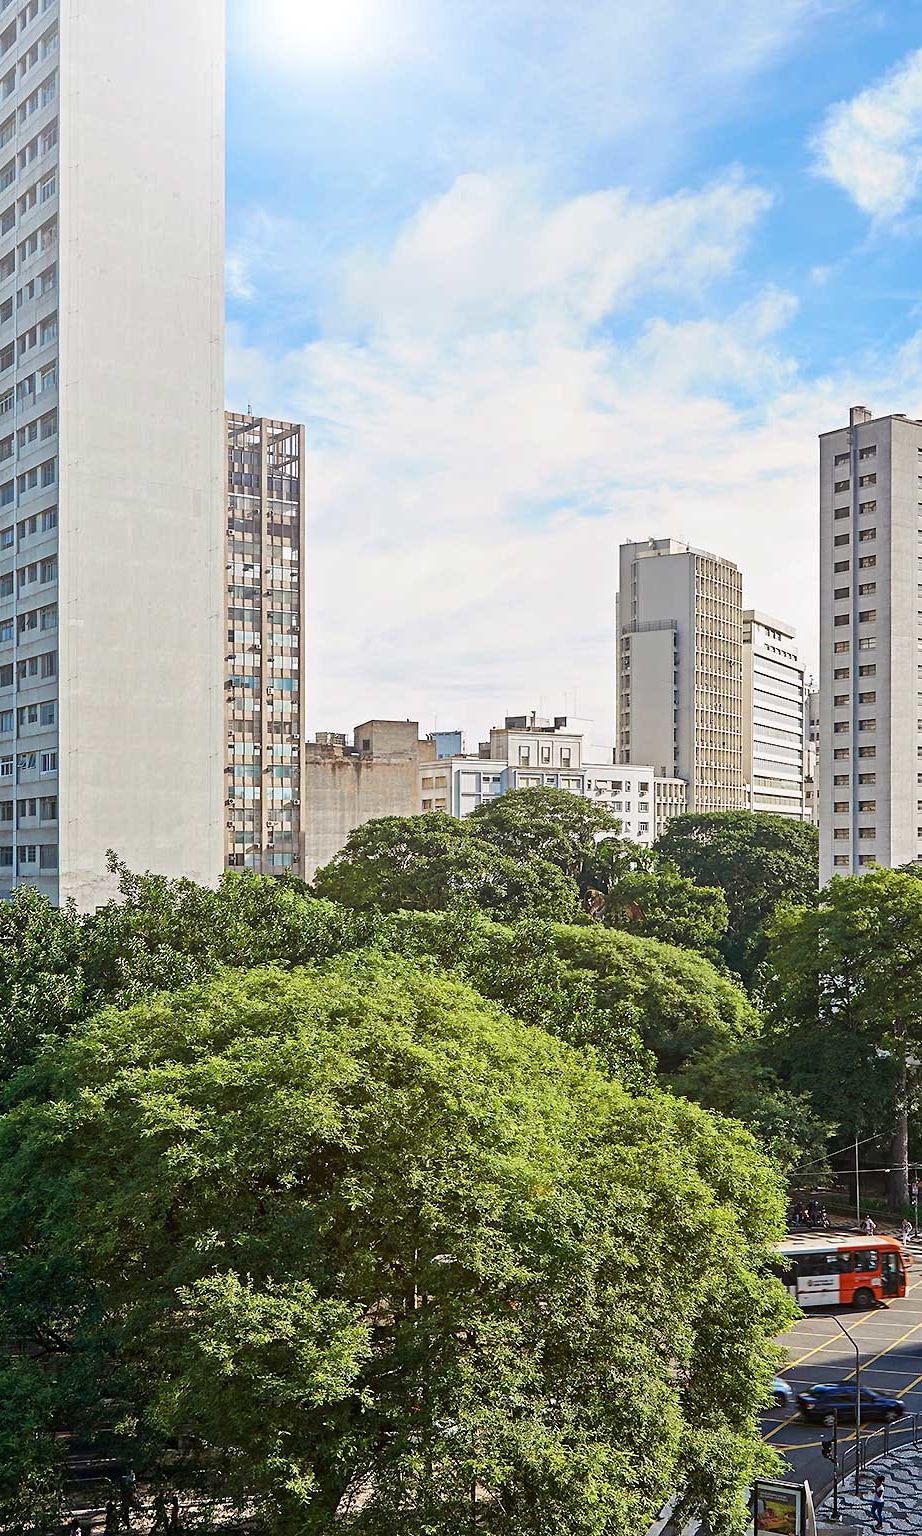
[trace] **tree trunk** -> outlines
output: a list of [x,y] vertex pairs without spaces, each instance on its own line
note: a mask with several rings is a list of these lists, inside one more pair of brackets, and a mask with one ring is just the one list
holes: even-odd
[[895,1119],[891,1153],[891,1167],[888,1192],[889,1202],[892,1209],[908,1206],[910,1201],[908,1167],[908,1078],[904,1046],[901,1061],[895,1108]]

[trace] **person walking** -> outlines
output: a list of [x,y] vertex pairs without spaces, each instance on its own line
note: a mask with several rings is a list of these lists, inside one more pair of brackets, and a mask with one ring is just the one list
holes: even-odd
[[904,1218],[901,1225],[901,1242],[904,1247],[908,1246],[910,1240],[912,1236],[913,1232],[912,1224],[908,1219]]
[[126,1529],[130,1529],[132,1511],[137,1507],[136,1492],[136,1476],[133,1469],[129,1468],[122,1476],[120,1482],[120,1518]]
[[118,1536],[120,1525],[118,1508],[114,1500],[110,1499],[106,1504],[105,1513],[104,1536]]
[[170,1503],[169,1525],[168,1528],[170,1536],[178,1536],[181,1531],[180,1518],[180,1508],[178,1496],[174,1493],[171,1498]]
[[870,1506],[870,1512],[877,1530],[883,1530],[884,1504],[884,1492],[883,1477],[879,1474],[876,1478]]
[[865,1219],[865,1232],[868,1237],[873,1237],[875,1234],[877,1229],[872,1217],[868,1214]]

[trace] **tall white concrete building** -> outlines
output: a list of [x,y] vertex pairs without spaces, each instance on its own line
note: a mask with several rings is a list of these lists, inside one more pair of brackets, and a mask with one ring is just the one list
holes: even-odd
[[742,576],[733,562],[667,538],[622,545],[620,553],[620,586],[617,602],[616,714],[618,762],[650,762],[658,775],[687,781],[687,809],[691,812],[727,811],[746,807],[743,764]]
[[820,824],[821,878],[862,872],[875,864],[898,866],[922,858],[922,423],[898,414],[875,419],[865,406],[851,409],[849,425],[820,436],[821,659],[820,714]]
[[744,776],[750,788],[750,807],[753,811],[784,815],[799,820],[806,819],[805,792],[805,696],[804,665],[797,652],[795,631],[790,625],[751,609],[743,612],[743,710]]
[[106,850],[112,846],[132,867],[213,880],[222,866],[223,464],[224,7],[220,0],[0,0],[0,899],[22,882],[88,910],[107,897]]

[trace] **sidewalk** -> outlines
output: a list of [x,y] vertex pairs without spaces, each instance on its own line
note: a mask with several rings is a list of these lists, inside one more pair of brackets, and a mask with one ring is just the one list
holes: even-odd
[[[873,1461],[862,1474],[860,1497],[856,1498],[853,1487],[854,1473],[847,1476],[847,1491],[840,1485],[838,1503],[840,1516],[846,1523],[858,1526],[866,1533],[876,1530],[869,1509],[874,1480],[878,1474],[883,1475],[885,1499],[884,1530],[892,1536],[922,1536],[922,1450],[909,1450],[890,1452]],[[832,1497],[831,1492],[817,1508],[817,1518],[825,1522],[831,1519]]]

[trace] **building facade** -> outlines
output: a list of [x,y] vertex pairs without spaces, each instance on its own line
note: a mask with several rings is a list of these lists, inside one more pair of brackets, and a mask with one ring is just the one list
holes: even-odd
[[821,877],[824,882],[834,874],[858,874],[875,865],[900,866],[922,857],[922,423],[899,415],[874,418],[866,407],[853,407],[848,425],[820,437],[821,678],[820,683],[820,825]]
[[616,620],[617,642],[616,673],[617,761],[652,763],[658,776],[686,781],[688,810],[698,812],[736,810],[747,804],[743,767],[743,635],[741,574],[734,563],[670,539],[624,544],[620,552],[620,578]]
[[305,642],[305,429],[301,425],[246,415],[226,414],[226,617],[225,690],[225,865],[270,874],[304,874],[303,778]]
[[344,847],[351,832],[371,820],[386,816],[414,816],[420,812],[420,766],[425,763],[427,775],[443,777],[442,763],[436,763],[436,744],[420,740],[418,723],[411,721],[372,720],[356,727],[351,745],[343,734],[321,733],[305,747],[303,781],[305,879],[309,880]]
[[818,826],[820,818],[819,813],[819,745],[820,723],[820,695],[818,690],[814,690],[811,679],[805,705],[805,754],[804,769],[805,791],[805,819]]
[[656,775],[651,767],[593,761],[585,751],[583,732],[572,728],[564,716],[549,722],[534,716],[508,717],[503,727],[492,728],[489,741],[481,744],[479,755],[457,755],[419,766],[420,807],[424,813],[442,811],[463,818],[478,806],[512,790],[545,787],[561,789],[595,802],[621,819],[623,835],[648,847],[663,830],[669,819],[685,812],[685,782]]
[[111,846],[131,867],[214,882],[221,870],[221,693],[224,176],[224,8],[219,0],[162,0],[156,7],[125,4],[125,0],[5,0],[0,6],[0,899],[22,883],[90,911],[114,891],[105,856]]
[[750,808],[754,811],[784,815],[799,820],[805,819],[805,695],[804,666],[795,647],[796,632],[790,625],[748,609],[743,613],[743,679],[744,775],[750,787]]

